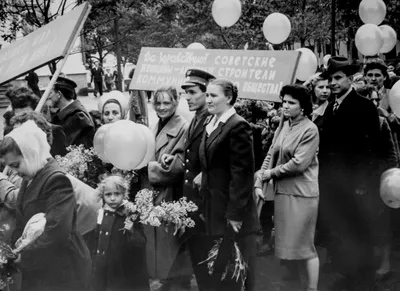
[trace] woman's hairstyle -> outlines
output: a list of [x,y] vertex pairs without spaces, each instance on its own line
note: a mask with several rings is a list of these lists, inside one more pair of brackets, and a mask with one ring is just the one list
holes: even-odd
[[30,107],[33,109],[35,109],[40,100],[38,96],[35,95],[31,89],[24,87],[15,87],[8,89],[5,95],[10,100],[13,110],[15,109],[19,109],[23,108]]
[[209,83],[215,85],[220,86],[225,96],[230,97],[231,97],[231,100],[230,105],[234,105],[238,97],[238,89],[231,81],[224,79],[216,79]]
[[112,174],[110,175],[104,176],[101,178],[101,182],[99,183],[97,188],[97,192],[100,198],[104,197],[106,185],[110,182],[114,184],[117,190],[124,195],[124,199],[128,199],[129,197],[129,182],[120,175],[116,174]]
[[14,126],[17,124],[22,124],[29,120],[30,120],[34,121],[37,126],[46,134],[48,144],[51,146],[53,142],[53,138],[52,129],[50,125],[47,121],[45,117],[41,114],[37,112],[28,112],[15,116],[11,119],[11,125]]
[[9,153],[13,153],[16,156],[22,156],[22,152],[20,148],[13,138],[6,136],[0,143],[0,156],[2,156],[2,157]]
[[282,101],[285,95],[289,95],[293,98],[299,101],[300,105],[300,106],[303,110],[305,116],[309,116],[312,112],[313,111],[313,107],[311,97],[307,88],[301,85],[294,84],[296,85],[284,85],[280,93],[280,95]]
[[317,98],[315,94],[315,89],[317,85],[318,82],[323,81],[329,81],[329,77],[324,75],[320,73],[316,73],[306,81],[303,85],[304,86],[308,89],[311,95],[312,100],[313,104],[316,104],[318,102]]
[[173,86],[163,86],[155,91],[153,99],[153,105],[155,105],[159,100],[159,98],[163,97],[164,92],[165,93],[169,95],[171,99],[174,103],[178,103],[179,100],[177,91],[175,87]]
[[376,88],[374,86],[370,85],[366,85],[358,88],[356,88],[356,92],[363,97],[368,98],[371,96],[372,92],[376,91]]

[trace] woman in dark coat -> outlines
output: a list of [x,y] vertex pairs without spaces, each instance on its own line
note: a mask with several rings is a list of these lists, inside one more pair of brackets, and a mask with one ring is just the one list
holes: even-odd
[[35,125],[34,121],[27,121],[4,138],[0,146],[0,154],[3,158],[7,166],[16,171],[23,179],[17,202],[17,220],[13,238],[14,243],[22,235],[25,225],[34,214],[45,213],[46,225],[44,232],[36,240],[20,252],[20,267],[22,274],[22,291],[85,290],[88,282],[91,262],[89,252],[81,236],[76,230],[76,201],[71,182],[50,154],[50,147],[46,139],[46,134]]
[[[244,258],[248,265],[247,279],[245,283],[246,290],[254,290],[254,262],[256,247],[256,238],[255,233],[259,227],[253,194],[254,159],[253,148],[252,131],[248,122],[237,114],[233,107],[238,95],[237,87],[227,80],[217,79],[210,83],[207,88],[207,100],[208,109],[212,116],[208,120],[200,147],[200,158],[202,166],[201,191],[205,201],[205,208],[206,228],[207,232],[212,239],[217,239],[225,236],[229,233],[234,233]],[[221,281],[221,274],[215,274],[213,283],[215,290],[241,290],[242,285],[240,279],[237,283],[234,279]]]

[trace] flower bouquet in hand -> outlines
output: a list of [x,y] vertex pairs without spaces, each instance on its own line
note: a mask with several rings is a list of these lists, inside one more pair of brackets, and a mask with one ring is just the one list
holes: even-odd
[[14,263],[14,260],[16,260],[18,256],[17,254],[13,252],[12,247],[7,244],[4,242],[0,241],[0,290],[1,290],[5,289],[8,285],[13,283],[12,274],[16,272],[18,270]]
[[220,277],[221,281],[228,280],[234,280],[237,282],[241,281],[241,290],[245,290],[245,284],[247,277],[247,272],[248,268],[238,244],[236,235],[231,226],[227,226],[224,237],[216,240],[214,245],[208,254],[208,258],[205,260],[199,263],[200,264],[206,263],[210,275]]

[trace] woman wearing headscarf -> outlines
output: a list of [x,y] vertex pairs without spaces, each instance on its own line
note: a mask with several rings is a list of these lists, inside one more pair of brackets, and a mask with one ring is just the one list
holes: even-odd
[[[154,201],[154,205],[158,205],[163,201],[170,201],[179,199],[181,196],[181,188],[184,168],[184,140],[188,127],[188,123],[176,112],[179,102],[179,98],[175,87],[163,87],[155,91],[153,102],[153,107],[159,119],[157,123],[152,127],[156,142],[155,159],[148,164],[147,168],[143,168],[141,177],[143,188],[153,189],[158,193]],[[162,227],[145,227],[145,234],[147,238],[147,258],[149,273],[149,277],[158,278],[163,285],[160,290],[167,291],[190,290],[190,281],[192,274],[191,265],[188,253],[181,248],[182,243],[177,236],[174,235],[174,226],[168,226],[167,231]]]
[[126,110],[122,107],[121,103],[116,99],[111,98],[104,102],[102,109],[101,115],[101,119],[103,124],[107,124],[112,123],[119,120],[125,119],[126,114]]
[[[311,99],[306,88],[298,85],[287,85],[282,88],[280,95],[283,101],[283,119],[275,135],[272,145],[262,167],[262,179],[264,183],[273,179],[275,192],[275,254],[279,259],[301,263],[301,268],[307,271],[308,291],[317,291],[319,272],[319,260],[314,243],[314,238],[317,218],[319,199],[318,174],[318,162],[317,155],[319,144],[319,135],[317,126],[308,118],[312,111]],[[262,188],[262,182],[257,179],[255,187]]]
[[20,253],[20,268],[23,274],[22,283],[22,291],[83,290],[87,287],[91,262],[89,252],[81,236],[76,230],[76,201],[73,189],[70,181],[64,172],[50,154],[50,147],[46,139],[46,134],[32,121],[28,121],[7,135],[0,144],[0,153],[6,165],[16,171],[23,179],[17,201],[17,212],[16,228],[13,235],[14,243],[22,234],[25,226],[31,217],[38,213],[44,213],[47,222],[43,234],[29,246]]
[[[217,270],[213,275],[213,286],[215,290],[242,290],[243,286],[248,291],[254,290],[254,266],[256,247],[256,233],[259,229],[259,225],[253,197],[254,159],[252,132],[251,127],[247,121],[238,115],[233,107],[238,97],[238,89],[231,81],[223,79],[216,79],[208,84],[206,100],[210,117],[207,121],[199,151],[201,166],[201,188],[200,192],[204,199],[206,230],[211,239],[216,240],[224,237],[226,242],[232,239],[236,240],[247,266],[247,278],[242,286],[243,281],[229,278],[221,281],[221,274]],[[228,258],[222,265],[228,265]],[[223,250],[230,252],[229,248]]]

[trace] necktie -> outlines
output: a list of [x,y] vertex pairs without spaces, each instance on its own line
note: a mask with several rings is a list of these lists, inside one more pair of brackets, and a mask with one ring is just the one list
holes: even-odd
[[337,111],[339,107],[339,103],[337,100],[334,104],[333,109],[333,113],[337,113],[335,112]]

